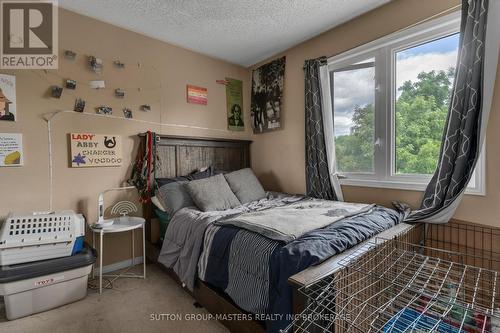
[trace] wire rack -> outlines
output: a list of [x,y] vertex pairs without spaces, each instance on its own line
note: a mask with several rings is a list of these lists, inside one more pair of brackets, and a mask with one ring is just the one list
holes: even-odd
[[[290,332],[352,332],[357,333],[380,332],[424,332],[459,333],[500,332],[500,272],[465,264],[470,254],[460,255],[456,252],[425,247],[393,240],[377,239],[361,247],[339,263],[345,268],[325,278],[310,286],[298,289],[309,300],[305,309],[285,331]],[[425,255],[431,252],[434,256]]]

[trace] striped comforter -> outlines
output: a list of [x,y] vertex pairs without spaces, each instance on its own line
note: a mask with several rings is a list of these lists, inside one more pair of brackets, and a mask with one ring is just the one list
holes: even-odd
[[271,240],[253,232],[232,227],[220,227],[211,225],[206,229],[204,249],[199,261],[198,272],[200,279],[224,290],[240,308],[255,314],[266,314],[269,304],[270,269],[269,264],[272,254],[279,245],[277,241]]

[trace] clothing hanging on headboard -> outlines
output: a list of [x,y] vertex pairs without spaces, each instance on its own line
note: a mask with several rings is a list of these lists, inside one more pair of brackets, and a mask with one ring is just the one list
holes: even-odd
[[145,144],[141,144],[139,148],[136,160],[133,167],[131,177],[128,181],[130,184],[136,187],[139,193],[140,200],[142,203],[149,202],[151,198],[155,195],[156,187],[155,174],[157,157],[156,150],[157,134],[149,131],[145,133]]

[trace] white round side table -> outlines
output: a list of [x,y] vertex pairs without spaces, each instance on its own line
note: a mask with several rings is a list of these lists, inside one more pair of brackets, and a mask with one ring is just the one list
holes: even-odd
[[[145,220],[140,217],[123,216],[112,220],[115,222],[111,225],[106,227],[100,228],[94,226],[90,226],[93,238],[93,245],[95,249],[95,237],[98,233],[100,238],[99,247],[99,293],[102,293],[102,282],[103,276],[112,278],[111,283],[118,278],[124,277],[125,278],[146,278],[146,267],[145,244]],[[143,259],[143,274],[141,275],[126,272],[119,274],[107,274],[103,275],[103,248],[104,234],[132,231],[132,263],[131,267],[135,266],[135,257],[134,230],[142,228],[142,239],[143,251],[142,255]],[[95,264],[92,270],[92,277],[95,278]],[[105,220],[106,223],[111,220]]]

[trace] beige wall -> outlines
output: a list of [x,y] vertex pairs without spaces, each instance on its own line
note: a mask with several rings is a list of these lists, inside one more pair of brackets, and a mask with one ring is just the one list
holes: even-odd
[[[128,178],[137,145],[136,134],[149,130],[165,134],[222,137],[249,138],[249,90],[247,69],[189,51],[61,9],[60,14],[60,53],[67,49],[78,52],[77,61],[73,62],[60,58],[59,70],[47,72],[26,70],[4,71],[0,73],[15,74],[17,79],[18,122],[0,122],[0,132],[23,133],[25,164],[21,168],[0,168],[0,220],[10,212],[48,210],[49,194],[47,126],[41,115],[59,110],[73,110],[75,97],[80,97],[87,100],[86,113],[94,113],[97,105],[112,105],[114,115],[122,117],[122,107],[132,108],[135,118],[157,122],[204,127],[217,130],[207,130],[147,125],[131,121],[87,116],[75,113],[58,115],[53,121],[54,165],[54,209],[72,209],[85,214],[89,222],[93,223],[96,217],[98,193],[108,188],[119,186]],[[122,136],[124,162],[121,168],[109,168],[72,169],[67,166],[69,158],[67,132],[92,132],[100,134],[118,134]],[[216,80],[227,77],[244,80],[244,111],[247,118],[247,131],[240,133],[226,131],[225,86],[216,84]],[[106,244],[105,264],[130,258],[130,235],[110,236]],[[186,87],[188,83],[208,88],[208,106],[201,106],[186,103]],[[46,96],[50,85],[62,85],[63,77],[78,80],[76,92],[65,90],[60,100]],[[94,55],[104,59],[104,74],[98,75],[89,70],[86,61],[88,55]],[[101,79],[106,80],[106,89],[97,91],[88,88],[88,80]],[[126,97],[122,100],[114,97],[114,88],[126,89]],[[118,58],[127,65],[123,70],[114,68],[112,61]],[[138,110],[140,104],[151,104],[152,110],[149,114]],[[116,199],[106,195],[107,202],[111,203]]]
[[[15,74],[17,79],[18,121],[14,123],[0,122],[0,132],[23,133],[25,165],[19,168],[0,168],[0,220],[12,211],[48,210],[49,196],[47,126],[41,115],[59,110],[72,110],[76,96],[87,100],[86,113],[94,113],[96,105],[112,105],[115,115],[122,116],[122,107],[132,107],[135,119],[208,128],[202,129],[147,125],[131,121],[88,116],[77,114],[62,114],[53,119],[54,163],[54,209],[72,209],[85,214],[90,224],[96,219],[97,194],[107,188],[119,186],[128,178],[137,143],[136,134],[148,130],[168,134],[252,139],[252,165],[267,188],[291,192],[303,193],[305,189],[304,168],[304,81],[302,67],[305,59],[326,55],[333,55],[388,34],[457,4],[459,0],[398,0],[378,9],[284,52],[287,57],[283,122],[284,128],[278,132],[255,135],[250,134],[249,108],[250,72],[246,69],[183,49],[64,10],[60,10],[60,52],[69,49],[79,53],[75,63],[61,58],[58,71],[1,71],[2,73]],[[466,196],[456,216],[465,220],[500,226],[496,218],[500,210],[499,173],[495,171],[500,162],[495,143],[500,140],[500,114],[496,112],[500,105],[500,78],[495,88],[494,102],[488,132],[487,163],[487,193],[486,197]],[[69,154],[67,136],[71,132],[90,132],[122,135],[124,147],[124,164],[119,168],[72,169],[68,167]],[[214,80],[231,77],[243,80],[246,123],[246,131],[241,133],[226,131],[225,89]],[[343,187],[348,201],[388,203],[392,200],[401,200],[416,204],[421,196],[421,192],[351,187]],[[107,240],[105,264],[130,258],[129,235],[113,235]],[[187,83],[208,87],[208,105],[204,107],[185,103]],[[50,85],[62,85],[63,78],[72,78],[79,82],[76,92],[65,90],[60,100],[47,97]],[[96,75],[87,68],[86,58],[89,54],[104,58],[104,70],[102,75]],[[105,90],[93,91],[88,88],[87,81],[102,78],[108,86]],[[114,88],[124,88],[127,94],[124,100],[116,99],[113,94]],[[124,70],[113,68],[112,61],[117,58],[128,65]],[[149,114],[138,111],[139,104],[151,104],[153,109]],[[107,195],[106,201],[111,204],[117,197]],[[136,242],[139,249],[140,241],[138,236]]]
[[[458,0],[398,0],[381,7],[303,43],[276,56],[286,55],[287,59],[285,78],[283,130],[254,136],[253,153],[254,169],[268,188],[290,192],[304,193],[305,189],[304,162],[305,155],[304,138],[304,81],[303,68],[304,60],[321,56],[331,56],[379,38],[439,13],[460,3]],[[456,218],[486,224],[500,226],[500,204],[500,174],[497,169],[500,162],[497,143],[500,139],[500,74],[497,73],[494,100],[487,135],[487,191],[486,196],[476,196],[466,195],[456,214]],[[343,190],[347,201],[374,202],[387,205],[393,200],[405,201],[414,205],[418,204],[423,193],[416,191],[391,190],[362,187],[344,186]]]

